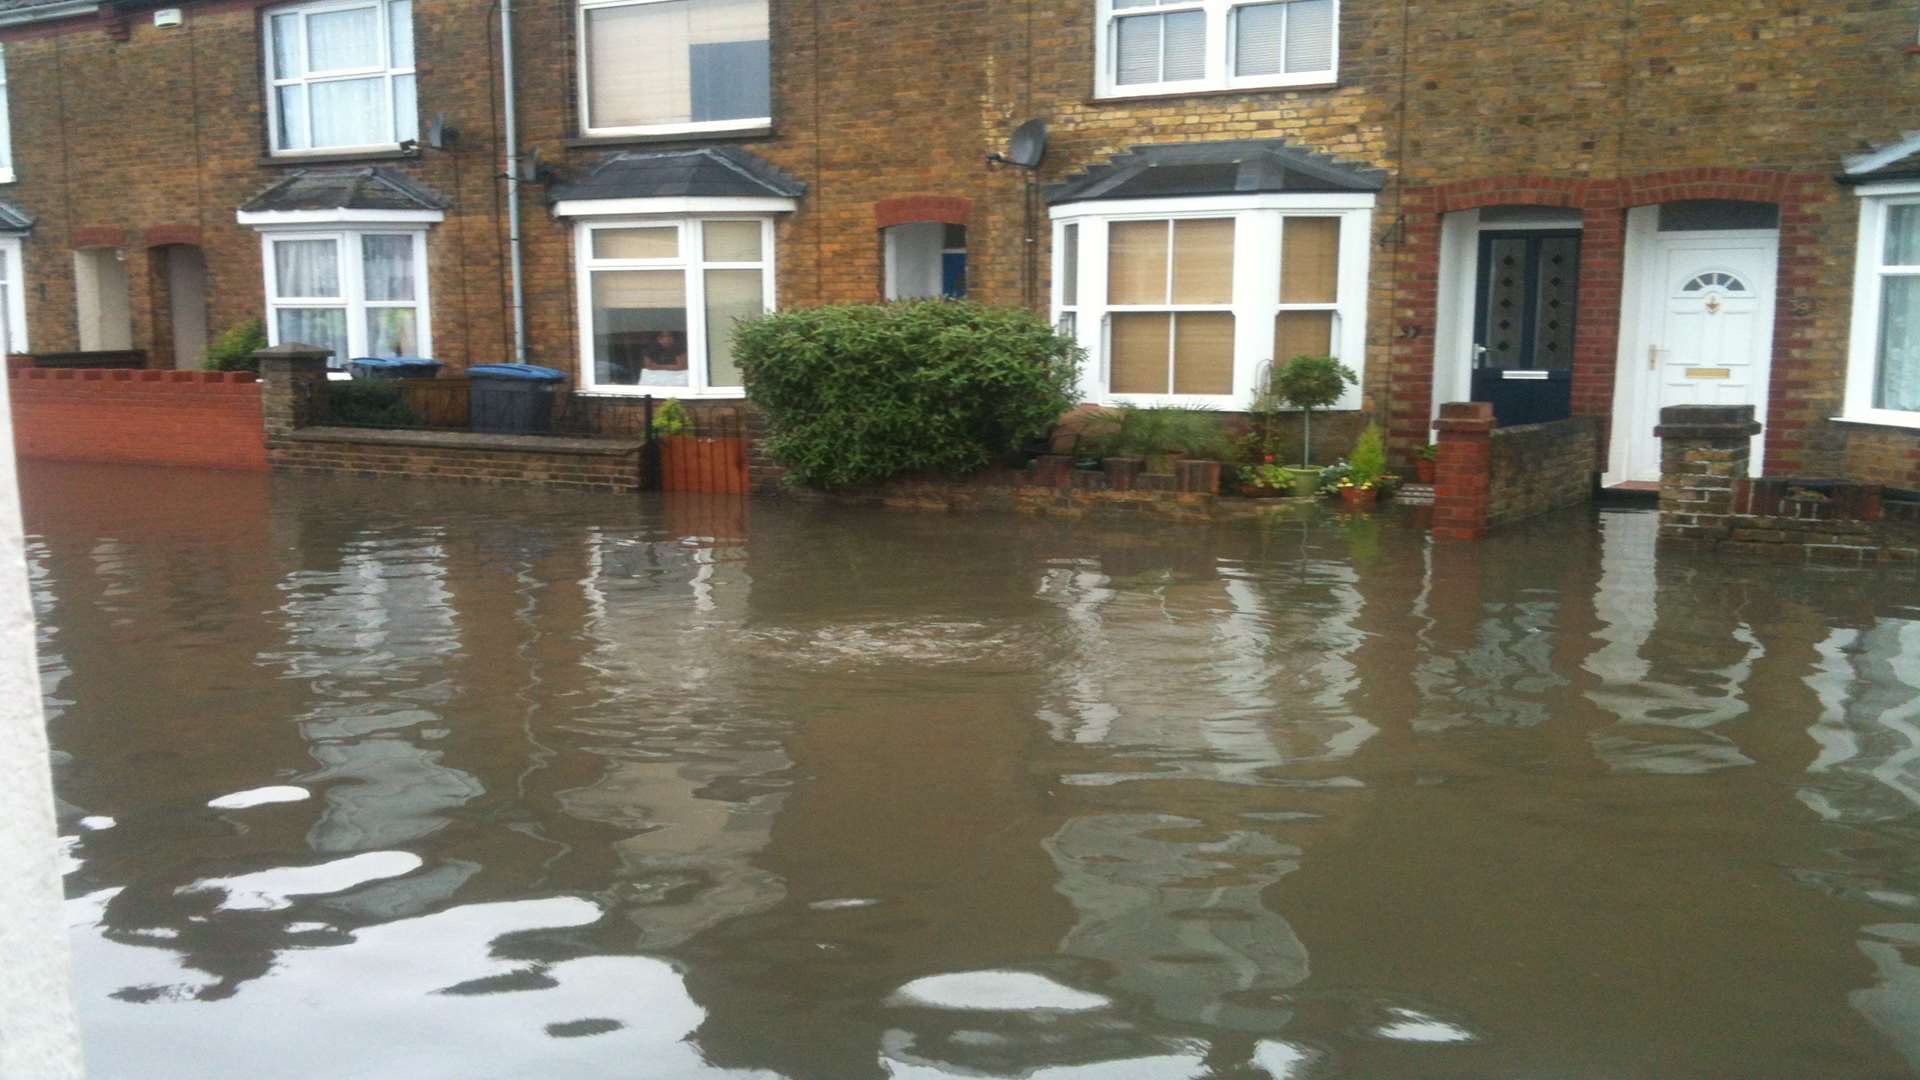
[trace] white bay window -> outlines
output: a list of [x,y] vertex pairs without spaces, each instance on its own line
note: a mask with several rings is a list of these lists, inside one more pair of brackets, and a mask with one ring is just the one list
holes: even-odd
[[579,61],[582,126],[588,135],[632,135],[739,130],[765,126],[771,123],[770,49],[767,0],[586,0],[578,6]]
[[1096,97],[1111,97],[1324,84],[1337,79],[1339,0],[1269,0],[1260,3],[1235,0],[1096,0],[1100,26],[1096,39]]
[[586,391],[677,397],[740,397],[745,391],[732,349],[733,326],[772,309],[774,302],[773,221],[765,216],[646,217],[582,220],[576,227],[576,254],[583,354],[580,387]]
[[1854,301],[1843,419],[1920,429],[1920,183],[1903,183],[1859,187],[1861,212],[1854,289]]
[[339,231],[267,230],[262,232],[270,345],[294,342],[326,347],[334,354],[329,366],[339,368],[358,357],[432,356],[424,230],[399,231],[371,228]]
[[1270,195],[1082,202],[1055,207],[1054,321],[1079,341],[1091,360],[1082,375],[1082,397],[1098,402],[1242,409],[1251,403],[1269,369],[1299,355],[1333,355],[1359,370],[1364,351],[1371,194]]
[[0,44],[0,183],[8,183],[14,181],[15,177],[12,158],[7,74],[4,44]]
[[274,154],[383,150],[419,138],[411,0],[329,0],[269,9],[264,18],[268,123]]

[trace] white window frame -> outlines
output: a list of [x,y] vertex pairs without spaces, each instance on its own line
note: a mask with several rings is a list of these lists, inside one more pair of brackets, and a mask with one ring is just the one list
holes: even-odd
[[0,320],[7,332],[4,338],[0,338],[0,357],[9,353],[26,354],[29,350],[25,303],[23,240],[16,236],[0,236],[0,294],[4,295],[5,309],[0,311]]
[[[260,25],[270,156],[293,158],[376,152],[398,149],[406,141],[417,141],[418,135],[403,139],[396,107],[395,78],[414,75],[418,111],[417,46],[414,64],[396,68],[391,55],[393,5],[400,0],[320,0],[316,2],[288,4],[262,9]],[[300,148],[283,148],[278,105],[279,89],[297,84],[306,87],[305,115],[310,137],[314,114],[311,87],[319,83],[362,79],[377,76],[382,77],[386,106],[387,131],[393,138],[373,143]],[[359,68],[330,70],[315,75],[307,62],[307,19],[315,14],[371,7],[378,11],[380,64]],[[275,17],[298,15],[303,74],[282,77],[275,69],[273,26]]]
[[[706,322],[705,272],[709,270],[757,270],[762,273],[762,311],[773,312],[777,293],[774,218],[765,214],[710,212],[691,215],[672,214],[596,216],[576,221],[574,233],[577,311],[580,347],[578,389],[587,394],[712,399],[741,399],[746,395],[743,386],[709,386],[708,329]],[[688,383],[684,386],[653,384],[602,383],[597,380],[597,357],[594,344],[592,272],[632,270],[676,270],[682,272],[687,316]],[[643,259],[594,259],[591,236],[596,230],[671,227],[676,230],[677,250],[673,258]],[[709,261],[704,258],[704,224],[709,221],[756,221],[761,226],[761,259],[757,262]]]
[[[368,355],[367,311],[371,309],[412,307],[417,309],[417,348],[419,356],[432,357],[432,319],[425,228],[405,223],[369,223],[356,227],[322,226],[261,228],[266,331],[269,345],[281,345],[277,314],[280,309],[340,308],[346,311],[348,355],[336,358],[336,367],[342,369],[353,359]],[[279,296],[275,243],[302,240],[332,240],[338,243],[341,296],[305,298]],[[416,295],[413,301],[368,301],[365,296],[362,240],[368,235],[409,236],[413,242]]]
[[[1278,194],[1101,201],[1066,204],[1052,208],[1054,260],[1051,319],[1057,327],[1071,313],[1075,337],[1090,359],[1081,375],[1080,400],[1102,405],[1181,406],[1237,411],[1249,408],[1277,358],[1272,356],[1276,318],[1282,310],[1333,310],[1332,354],[1364,378],[1373,194]],[[1230,305],[1112,305],[1107,302],[1109,228],[1116,221],[1186,219],[1232,218],[1235,222],[1233,299]],[[1230,310],[1236,319],[1232,391],[1227,394],[1118,394],[1110,392],[1110,316],[1114,311]],[[1341,221],[1336,301],[1329,303],[1281,303],[1282,229],[1287,217],[1335,217]],[[1065,226],[1078,224],[1077,306],[1063,305]],[[1362,392],[1351,386],[1335,408],[1358,409]]]
[[[771,116],[711,121],[690,121],[681,123],[620,126],[595,126],[592,122],[588,29],[588,11],[666,2],[672,0],[582,0],[575,5],[576,64],[578,73],[578,109],[582,133],[588,137],[644,136],[670,134],[694,134],[761,129],[771,126]],[[770,41],[773,32],[771,4],[768,0],[768,32]],[[768,75],[770,102],[772,73],[770,65]]]
[[10,101],[4,43],[0,43],[0,183],[13,183],[16,178],[13,162],[11,136]]
[[1846,382],[1841,420],[1920,429],[1920,411],[1893,410],[1874,407],[1873,398],[1877,376],[1883,278],[1920,275],[1920,266],[1888,268],[1883,263],[1889,208],[1902,205],[1920,205],[1920,182],[1864,185],[1856,189],[1860,208]]
[[[1263,6],[1287,0],[1166,0],[1158,5],[1115,9],[1112,0],[1096,0],[1096,99],[1166,96],[1220,90],[1238,90],[1328,85],[1338,82],[1341,2],[1333,0],[1330,65],[1323,71],[1242,76],[1232,74],[1235,23],[1239,8]],[[1120,85],[1117,78],[1119,23],[1126,18],[1197,10],[1204,12],[1206,41],[1204,76],[1195,79]]]

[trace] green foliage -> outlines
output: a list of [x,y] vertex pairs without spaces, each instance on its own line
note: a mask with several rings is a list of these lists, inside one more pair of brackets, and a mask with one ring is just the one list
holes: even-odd
[[766,411],[770,429],[768,447],[799,482],[824,489],[857,485],[911,473],[957,474],[977,470],[1051,430],[1072,403],[1080,350],[1035,313],[973,302],[937,301],[837,305],[782,311],[738,326],[733,341],[749,397]]
[[667,399],[653,413],[653,431],[656,436],[665,437],[687,435],[693,433],[693,423],[686,409],[678,399]]
[[334,381],[326,383],[329,420],[336,425],[362,427],[417,427],[417,419],[406,402],[401,388],[390,380]]
[[1239,480],[1241,484],[1261,489],[1276,490],[1289,490],[1293,485],[1293,477],[1284,467],[1267,462],[1261,464],[1241,467],[1239,474]]
[[268,346],[263,324],[257,318],[234,325],[209,344],[202,365],[203,370],[216,371],[258,371],[258,361],[251,354]]
[[1419,449],[1416,453],[1416,457],[1421,460],[1436,460],[1438,448],[1436,443],[1428,442]]
[[1355,486],[1364,487],[1374,487],[1386,473],[1387,461],[1383,435],[1377,424],[1369,423],[1358,438],[1349,460],[1352,478]]
[[1272,396],[1302,410],[1302,464],[1311,464],[1311,413],[1314,408],[1325,408],[1337,403],[1348,385],[1356,384],[1359,378],[1353,371],[1330,356],[1295,356],[1272,373],[1269,386],[1262,396]]
[[1145,408],[1123,405],[1092,425],[1082,442],[1091,443],[1099,457],[1141,457],[1180,454],[1203,460],[1226,460],[1236,453],[1217,413],[1205,408],[1173,407]]

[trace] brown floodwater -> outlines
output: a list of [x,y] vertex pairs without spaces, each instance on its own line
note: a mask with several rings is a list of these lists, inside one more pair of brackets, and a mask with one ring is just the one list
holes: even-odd
[[1038,1078],[1879,1078],[1920,1071],[1920,588],[1913,573],[1728,565],[1656,548],[1649,512],[1563,513],[1473,545],[1438,544],[1395,513],[1257,528],[1145,527],[683,497],[589,497],[425,484],[33,464],[23,477],[82,1022],[92,1076],[103,1078],[1033,1077]]

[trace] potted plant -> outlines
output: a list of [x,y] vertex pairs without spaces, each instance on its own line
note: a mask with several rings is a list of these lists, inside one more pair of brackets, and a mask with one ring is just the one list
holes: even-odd
[[1386,469],[1386,459],[1383,436],[1377,424],[1369,423],[1357,440],[1349,460],[1348,474],[1340,481],[1338,489],[1345,504],[1350,508],[1372,505],[1377,499]]
[[1348,386],[1358,382],[1355,373],[1337,360],[1326,356],[1296,356],[1274,372],[1271,378],[1270,392],[1278,399],[1302,411],[1302,454],[1300,464],[1292,468],[1297,496],[1310,497],[1318,486],[1319,470],[1311,465],[1311,413],[1313,409],[1330,407],[1338,401]]
[[1146,408],[1123,405],[1095,438],[1102,457],[1137,457],[1145,460],[1145,471],[1149,473],[1174,473],[1185,459],[1218,460],[1227,456],[1230,450],[1225,432],[1216,413],[1204,408],[1164,407]]
[[1435,483],[1437,467],[1437,444],[1429,442],[1417,451],[1415,457],[1416,481],[1421,484],[1428,485]]
[[1241,495],[1252,498],[1268,498],[1292,494],[1293,480],[1287,469],[1274,463],[1274,455],[1267,454],[1261,464],[1241,467],[1239,474],[1239,482]]

